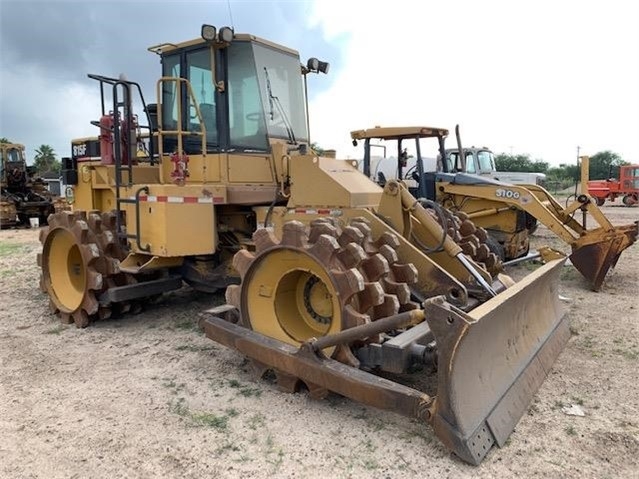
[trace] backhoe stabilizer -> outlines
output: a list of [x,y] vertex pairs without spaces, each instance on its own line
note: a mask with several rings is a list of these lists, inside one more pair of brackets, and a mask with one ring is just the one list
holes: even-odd
[[425,301],[426,320],[436,339],[438,355],[437,395],[433,397],[421,391],[327,358],[313,349],[311,340],[298,348],[216,317],[211,317],[202,322],[208,338],[232,348],[266,367],[297,378],[308,386],[310,390],[326,389],[374,407],[390,410],[431,423],[436,434],[445,445],[463,460],[475,465],[479,464],[494,444],[502,447],[569,338],[568,322],[563,317],[558,298],[559,273],[564,262],[564,258],[548,263],[517,284],[468,313],[452,307],[441,296]]
[[589,231],[573,245],[573,252],[569,257],[571,262],[575,267],[590,283],[593,291],[599,291],[609,270],[615,266],[622,252],[636,241],[639,233],[639,221],[629,225],[617,226],[611,231],[605,231],[602,227]]

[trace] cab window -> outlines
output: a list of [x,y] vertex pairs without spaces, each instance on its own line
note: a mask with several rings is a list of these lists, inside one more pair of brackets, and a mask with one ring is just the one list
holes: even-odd
[[474,174],[477,172],[476,169],[474,159],[472,152],[468,152],[465,156],[465,172]]
[[[180,101],[180,96],[178,92],[178,87],[176,82],[170,82],[166,81],[162,83],[162,129],[173,131],[177,129],[178,101]],[[163,58],[163,77],[180,78],[180,60],[179,55],[171,55]]]
[[493,156],[491,152],[484,150],[477,152],[477,155],[480,172],[490,172],[495,171]]
[[188,94],[188,117],[187,121],[189,130],[196,132],[206,129],[206,137],[207,145],[212,146],[217,145],[217,129],[215,99],[215,89],[212,79],[210,49],[199,50],[188,53],[186,57],[187,67],[187,78],[191,85],[192,91],[195,101],[199,106],[201,116],[204,123],[203,129],[192,97]]
[[254,44],[256,69],[262,94],[262,102],[269,136],[292,140],[293,136],[297,141],[304,141],[308,138],[303,85],[298,57],[262,45]]
[[19,150],[15,149],[10,149],[12,150],[8,150],[8,162],[21,162],[22,160],[21,153]]
[[262,98],[251,43],[237,43],[229,46],[228,69],[229,126],[230,142],[231,147],[243,150],[256,150],[263,151],[268,149],[267,133],[262,102]]

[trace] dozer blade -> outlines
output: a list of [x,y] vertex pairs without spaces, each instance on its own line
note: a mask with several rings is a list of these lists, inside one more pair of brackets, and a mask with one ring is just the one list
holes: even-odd
[[634,224],[616,227],[612,234],[606,234],[601,228],[587,232],[585,236],[573,247],[573,251],[569,258],[575,267],[591,284],[594,291],[599,291],[609,270],[615,266],[622,252],[636,241],[639,227],[639,221]]
[[[203,322],[207,337],[234,349],[266,366],[299,379],[309,385],[330,390],[366,404],[430,422],[440,440],[462,459],[477,466],[494,444],[503,445],[550,369],[569,337],[568,321],[563,319],[557,289],[559,272],[566,259],[562,258],[547,264],[523,280],[477,308],[469,314],[450,306],[440,297],[426,301],[424,313],[436,339],[438,354],[438,391],[434,398],[423,392],[325,357],[313,347],[313,340],[298,348],[216,317],[210,317]],[[348,330],[324,338],[320,341],[348,334]]]
[[473,464],[479,464],[493,445],[503,446],[570,337],[568,320],[564,319],[558,293],[559,275],[566,258],[549,262],[515,285],[467,314],[443,302],[430,301],[425,304],[425,313],[428,324],[435,337],[438,354],[438,387],[431,421],[438,438],[461,458]]

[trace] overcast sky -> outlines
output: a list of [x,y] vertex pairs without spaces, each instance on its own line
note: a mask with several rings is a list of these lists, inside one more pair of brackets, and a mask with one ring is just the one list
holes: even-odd
[[[464,145],[485,145],[497,152],[526,153],[554,164],[575,162],[577,145],[585,155],[611,149],[628,161],[639,161],[639,2],[629,1],[450,1],[278,1],[229,1],[236,32],[255,34],[299,50],[303,62],[312,55],[331,62],[329,76],[313,76],[310,83],[311,138],[325,148],[337,148],[339,157],[358,157],[359,151],[350,146],[349,131],[373,126],[426,125],[452,129],[460,123]],[[86,78],[87,72],[115,76],[121,73],[143,85],[148,102],[154,101],[154,84],[160,73],[158,57],[145,49],[160,42],[176,42],[198,37],[202,22],[221,26],[231,24],[227,1],[180,2],[164,0],[128,2],[120,0],[48,1],[0,0],[0,135],[25,144],[30,160],[39,144],[50,144],[60,156],[68,156],[71,138],[98,134],[89,122],[99,117],[98,83]]]

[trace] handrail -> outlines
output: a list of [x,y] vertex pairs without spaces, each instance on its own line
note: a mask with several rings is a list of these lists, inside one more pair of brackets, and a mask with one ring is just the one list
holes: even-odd
[[[161,77],[157,82],[156,87],[156,91],[158,102],[157,112],[158,134],[158,143],[159,157],[162,158],[164,154],[163,136],[175,136],[177,139],[177,150],[178,154],[184,154],[183,141],[184,136],[201,136],[201,151],[202,155],[206,155],[207,149],[207,135],[206,126],[200,108],[199,104],[196,99],[190,83],[188,79],[177,77]],[[177,107],[176,130],[163,130],[163,117],[162,86],[166,83],[174,83],[177,92],[176,99]],[[184,84],[192,105],[194,106],[200,127],[200,131],[193,131],[183,128],[183,117],[181,96],[182,88]],[[160,183],[164,183],[163,172],[160,168]]]

